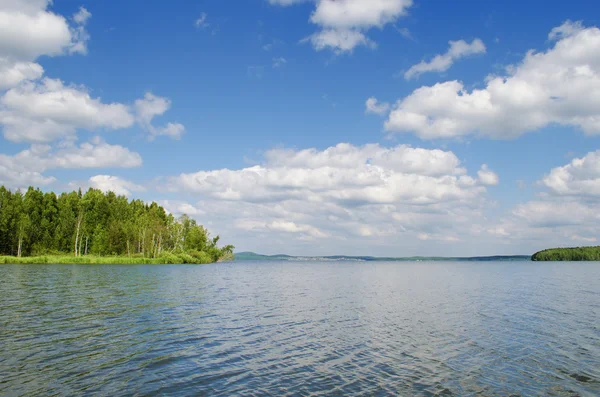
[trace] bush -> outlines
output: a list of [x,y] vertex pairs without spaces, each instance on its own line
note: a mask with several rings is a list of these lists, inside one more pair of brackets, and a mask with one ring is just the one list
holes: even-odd
[[214,261],[212,257],[207,253],[203,251],[191,250],[190,252],[189,250],[189,255],[193,257],[194,261],[194,263],[201,264],[206,264],[213,263]]
[[159,259],[159,263],[164,264],[183,264],[184,260],[178,255],[173,254],[166,252],[162,252],[164,253],[161,253],[158,259]]

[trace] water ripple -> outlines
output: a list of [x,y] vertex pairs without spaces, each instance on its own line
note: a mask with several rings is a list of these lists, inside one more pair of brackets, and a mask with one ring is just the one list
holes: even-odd
[[72,395],[183,396],[394,396],[399,395],[422,396],[600,396],[600,266],[592,263],[329,263],[252,262],[198,266],[20,266],[0,265],[0,342],[0,396]]

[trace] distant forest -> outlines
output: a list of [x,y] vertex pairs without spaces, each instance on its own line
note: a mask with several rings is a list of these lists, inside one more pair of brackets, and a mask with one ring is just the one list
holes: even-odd
[[532,257],[532,261],[600,261],[600,247],[595,247],[560,248],[548,249],[535,253]]
[[184,263],[210,263],[232,256],[234,246],[218,247],[219,236],[212,238],[206,229],[185,215],[176,218],[156,203],[146,203],[141,200],[129,200],[112,192],[105,193],[96,189],[90,189],[83,195],[81,190],[57,195],[53,192],[46,192],[30,187],[24,194],[19,190],[14,192],[0,185],[0,255],[20,257],[47,255],[70,255],[77,257],[89,255],[100,256],[122,256],[142,258],[179,257],[167,262]]

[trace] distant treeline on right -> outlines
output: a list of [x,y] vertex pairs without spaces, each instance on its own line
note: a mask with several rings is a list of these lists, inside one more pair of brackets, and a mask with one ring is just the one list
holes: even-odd
[[535,253],[532,257],[532,261],[600,261],[600,249],[599,245],[594,247],[561,248],[548,249]]

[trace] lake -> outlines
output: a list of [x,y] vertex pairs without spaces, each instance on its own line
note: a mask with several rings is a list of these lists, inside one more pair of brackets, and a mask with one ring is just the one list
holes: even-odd
[[97,265],[0,265],[0,396],[68,395],[263,396],[452,396],[478,395],[485,396],[600,396],[600,263],[472,262],[249,262],[202,265],[109,266]]

